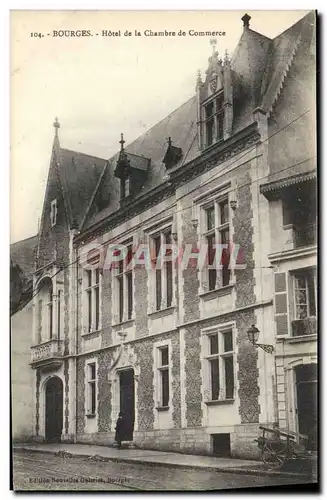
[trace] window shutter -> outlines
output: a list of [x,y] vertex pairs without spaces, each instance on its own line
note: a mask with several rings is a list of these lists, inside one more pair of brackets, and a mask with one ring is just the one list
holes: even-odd
[[276,331],[277,335],[288,335],[288,315],[287,286],[286,273],[275,273],[275,313]]

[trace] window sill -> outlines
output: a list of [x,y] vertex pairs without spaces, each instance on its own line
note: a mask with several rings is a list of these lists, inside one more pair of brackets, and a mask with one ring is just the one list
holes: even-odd
[[233,283],[216,289],[200,293],[199,295],[201,299],[208,300],[217,296],[222,296],[230,294],[235,286],[235,284]]
[[169,411],[169,406],[159,406],[155,408],[157,409],[156,410],[160,412],[167,411]]
[[86,413],[86,418],[95,418],[96,416],[96,414],[94,413]]
[[205,401],[205,405],[206,404],[209,406],[222,405],[231,404],[232,404],[236,401],[233,399],[225,399],[223,400],[215,400]]
[[99,329],[90,331],[88,332],[83,332],[81,333],[81,337],[85,337],[95,335],[100,334],[100,333],[102,329],[100,327]]
[[130,319],[128,319],[121,322],[114,322],[110,325],[113,327],[119,327],[123,326],[127,327],[132,326],[135,321],[135,318],[133,317]]
[[209,145],[204,145],[203,150],[204,151],[206,152],[218,145],[224,143],[224,138],[220,138],[216,140]]
[[284,339],[289,343],[294,343],[308,341],[313,341],[317,340],[317,334],[308,334],[310,335],[306,335],[287,337]]
[[159,317],[168,315],[174,312],[175,310],[175,306],[169,306],[169,307],[162,309],[161,309],[154,311],[148,312],[148,316],[151,317],[156,318],[154,317]]

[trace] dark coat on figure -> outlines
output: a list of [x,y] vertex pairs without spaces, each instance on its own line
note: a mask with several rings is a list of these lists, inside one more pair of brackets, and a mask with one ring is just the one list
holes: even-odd
[[115,441],[117,442],[121,442],[126,440],[126,430],[127,432],[126,425],[126,417],[122,416],[119,416],[117,420],[116,425]]

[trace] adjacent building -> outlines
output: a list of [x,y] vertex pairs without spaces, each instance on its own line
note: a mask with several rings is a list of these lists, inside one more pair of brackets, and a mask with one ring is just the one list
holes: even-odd
[[[273,40],[251,29],[249,15],[243,15],[243,33],[232,57],[213,51],[204,80],[199,73],[194,97],[127,146],[122,134],[118,153],[108,161],[61,148],[59,141],[59,122],[55,122],[55,136],[43,209],[34,275],[32,367],[35,374],[34,401],[34,438],[41,440],[113,444],[118,413],[125,413],[128,440],[139,447],[195,453],[256,457],[258,453],[256,442],[260,425],[275,425],[308,435],[316,423],[316,344],[317,334],[316,267],[315,46],[315,13],[310,13]],[[254,326],[260,331],[258,342],[272,347],[265,350],[249,341],[248,330]],[[217,245],[223,245],[218,268],[214,267]],[[200,263],[204,248],[206,259]]]
[[11,392],[12,440],[17,441],[25,441],[33,438],[35,431],[34,419],[35,411],[34,389],[35,385],[35,372],[31,369],[30,364],[32,338],[33,310],[31,301],[33,293],[33,279],[36,245],[37,247],[37,236],[32,237],[12,244],[10,249],[11,265],[10,307],[11,313],[11,335],[10,339],[11,351]]

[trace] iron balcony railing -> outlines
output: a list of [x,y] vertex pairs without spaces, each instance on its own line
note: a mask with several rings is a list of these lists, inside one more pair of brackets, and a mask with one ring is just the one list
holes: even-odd
[[293,320],[292,323],[292,336],[294,337],[310,335],[314,335],[317,334],[317,321],[316,317],[313,316],[302,319]]

